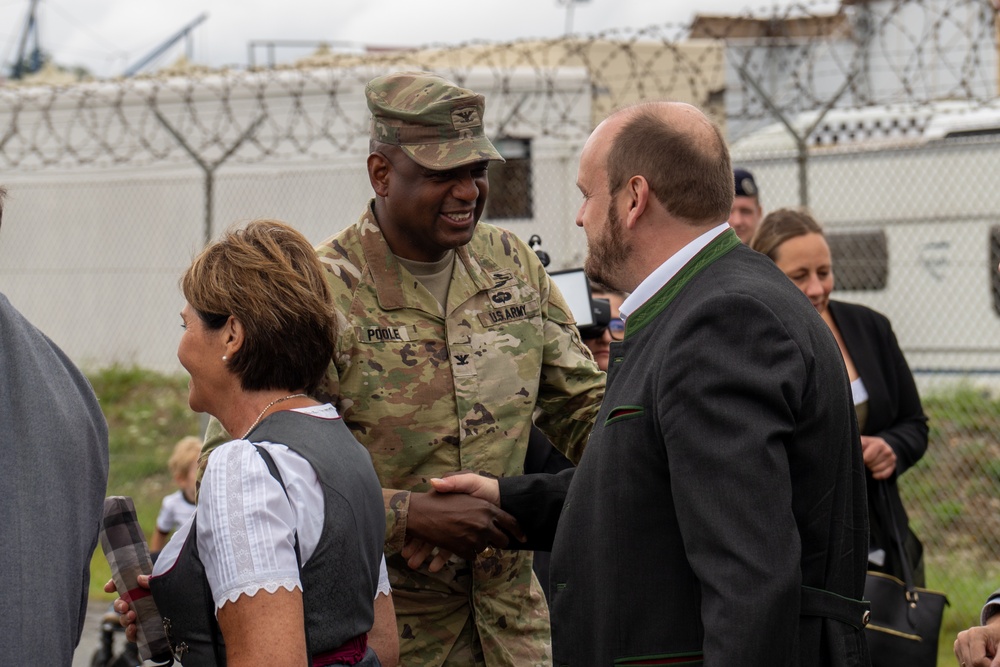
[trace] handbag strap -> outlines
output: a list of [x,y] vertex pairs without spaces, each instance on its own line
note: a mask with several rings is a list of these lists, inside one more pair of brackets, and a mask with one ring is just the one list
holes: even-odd
[[918,597],[911,567],[905,551],[895,514],[892,510],[889,500],[888,484],[886,480],[875,480],[878,495],[876,510],[885,525],[889,526],[889,536],[895,550],[899,557],[903,573],[904,584],[906,589],[906,597],[909,602],[915,603]]

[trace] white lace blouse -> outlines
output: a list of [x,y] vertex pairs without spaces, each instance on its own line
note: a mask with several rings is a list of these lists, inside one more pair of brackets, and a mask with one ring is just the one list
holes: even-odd
[[[285,483],[285,491],[269,472],[262,458],[249,441],[237,439],[220,446],[210,454],[201,485],[197,510],[197,542],[217,609],[227,602],[235,601],[243,594],[252,596],[262,589],[272,593],[280,587],[290,591],[301,586],[294,547],[296,529],[303,564],[307,563],[318,543],[324,522],[324,507],[321,487],[314,471],[307,461],[284,445],[266,442],[259,443],[272,457]],[[154,565],[153,576],[163,574],[173,566],[190,531],[189,519],[167,543]],[[340,419],[339,414],[331,404],[296,410],[323,419]],[[389,594],[390,588],[383,556],[377,594]]]

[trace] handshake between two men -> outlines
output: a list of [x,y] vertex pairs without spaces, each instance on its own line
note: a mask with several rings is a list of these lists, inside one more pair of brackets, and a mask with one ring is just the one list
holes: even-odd
[[523,543],[527,538],[515,518],[500,508],[499,482],[495,479],[467,472],[429,480],[434,490],[423,494],[411,494],[408,524],[408,535],[402,554],[411,569],[419,569],[426,564],[429,572],[439,572],[453,555],[468,559],[493,556],[496,549],[509,547],[511,537]]

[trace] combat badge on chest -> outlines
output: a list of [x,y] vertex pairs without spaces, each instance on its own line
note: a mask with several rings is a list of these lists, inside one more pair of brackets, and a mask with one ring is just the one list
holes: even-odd
[[509,322],[530,318],[538,313],[538,302],[536,292],[522,285],[518,281],[514,280],[511,271],[493,273],[494,287],[487,292],[491,307],[478,314],[483,326],[488,328]]

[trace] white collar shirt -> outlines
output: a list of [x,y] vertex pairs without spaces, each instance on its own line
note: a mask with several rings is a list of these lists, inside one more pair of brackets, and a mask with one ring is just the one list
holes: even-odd
[[647,301],[651,298],[679,272],[688,262],[718,236],[730,228],[728,222],[724,222],[704,233],[689,243],[665,261],[639,284],[622,304],[619,309],[622,319],[627,321],[628,316],[637,310]]

